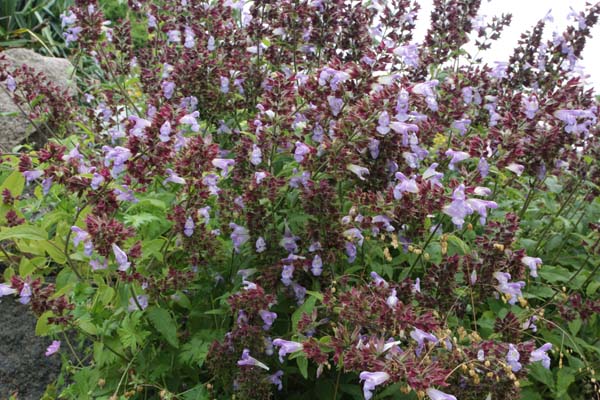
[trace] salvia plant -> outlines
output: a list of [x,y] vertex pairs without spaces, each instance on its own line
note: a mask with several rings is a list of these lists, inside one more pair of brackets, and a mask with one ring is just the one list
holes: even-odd
[[[0,62],[0,81],[36,127],[55,137],[39,150],[24,145],[2,154],[0,251],[6,267],[0,293],[29,305],[38,319],[36,333],[53,339],[46,356],[63,358],[62,374],[45,396],[64,399],[425,399],[437,400],[598,399],[600,280],[600,146],[598,132],[598,103],[577,72],[582,51],[600,14],[600,3],[570,14],[572,24],[562,33],[544,36],[545,19],[523,34],[510,60],[487,66],[464,45],[485,51],[511,21],[510,14],[487,20],[478,16],[481,0],[435,0],[429,28],[422,43],[415,43],[413,36],[419,5],[413,0],[367,1],[324,0],[260,1],[130,0],[127,20],[106,21],[96,0],[79,0],[62,17],[64,36],[79,65],[90,64],[75,99],[25,66],[12,68]],[[143,45],[132,45],[131,24],[147,26]]]

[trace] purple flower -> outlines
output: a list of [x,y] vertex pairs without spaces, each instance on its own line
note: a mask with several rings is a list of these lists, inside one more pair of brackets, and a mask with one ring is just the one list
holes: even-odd
[[368,175],[369,175],[369,171],[367,168],[363,167],[353,164],[348,164],[346,168],[351,172],[355,174],[360,180],[364,180],[367,179],[363,176]]
[[465,119],[460,119],[453,122],[451,127],[459,131],[460,135],[463,136],[465,135],[471,123],[471,120],[467,118],[463,118]]
[[100,260],[94,259],[95,260],[91,260],[89,264],[91,267],[93,271],[103,270],[108,268],[108,260],[106,259],[105,258],[104,263],[101,263]]
[[52,186],[53,180],[52,176],[44,179],[43,180],[41,184],[43,190],[43,194],[46,195],[48,194]]
[[61,341],[54,340],[47,348],[45,355],[47,357],[52,355],[56,353],[60,350],[61,342]]
[[113,148],[109,146],[103,146],[102,150],[106,153],[104,159],[104,163],[107,167],[111,165],[111,161],[113,167],[110,174],[114,177],[125,170],[125,164],[130,157],[131,157],[131,153],[129,149],[118,146]]
[[178,30],[170,30],[167,32],[168,42],[171,43],[180,43],[181,39],[181,32]]
[[387,232],[391,232],[395,231],[395,229],[391,224],[391,219],[384,215],[378,215],[373,217],[371,221],[374,226],[373,230],[377,235],[379,232],[380,227],[384,229]]
[[543,367],[549,370],[551,361],[547,353],[552,347],[552,343],[546,343],[539,348],[532,351],[530,355],[530,363],[541,361]]
[[234,166],[236,160],[230,159],[216,158],[212,160],[212,165],[217,168],[221,170],[221,175],[222,177],[226,177],[228,175],[230,168]]
[[127,185],[122,185],[122,189],[116,188],[112,191],[116,195],[116,199],[120,201],[125,201],[135,203],[139,201],[135,198],[134,193],[131,189],[129,189]]
[[323,263],[321,258],[320,255],[316,254],[312,261],[311,266],[311,271],[314,276],[319,276],[323,273],[322,272]]
[[534,323],[538,320],[537,316],[534,315],[526,320],[522,325],[522,328],[523,330],[530,329],[533,331],[531,332],[537,332],[537,327]]
[[372,391],[374,391],[376,386],[380,385],[387,381],[390,377],[389,373],[383,372],[370,372],[364,371],[360,373],[359,377],[361,381],[364,381],[363,388],[363,393],[366,400],[370,400],[373,395]]
[[[148,296],[143,294],[141,295],[137,295],[135,300],[132,296],[129,300],[128,311],[132,312],[133,311],[141,310],[145,310],[148,306],[149,302]],[[138,306],[139,303],[139,308]]]
[[292,288],[294,292],[297,302],[298,305],[302,305],[304,302],[305,297],[307,292],[306,288],[294,282],[292,284]]
[[478,164],[478,170],[482,178],[486,178],[489,173],[489,165],[486,159],[482,157],[481,157]]
[[469,104],[473,101],[473,88],[469,86],[462,89],[461,92],[463,97],[463,101],[468,105]]
[[170,136],[172,129],[171,125],[169,121],[166,121],[161,125],[160,130],[159,140],[164,143],[169,141],[170,140]]
[[91,182],[90,187],[94,190],[98,190],[98,189],[100,186],[105,180],[105,179],[102,175],[98,173],[94,173]]
[[256,242],[255,245],[256,251],[257,253],[261,253],[265,251],[266,249],[266,243],[264,238],[263,237],[259,237]]
[[188,26],[186,26],[184,30],[185,38],[184,47],[189,48],[193,48],[195,45],[195,35],[192,29]]
[[260,147],[259,147],[255,144],[253,144],[253,148],[250,157],[250,161],[253,165],[258,166],[262,161],[262,153]]
[[189,125],[192,131],[194,132],[198,132],[200,128],[200,127],[198,123],[197,118],[199,118],[199,113],[198,111],[194,111],[193,113],[187,114],[180,118],[179,122],[180,124]]
[[335,96],[328,96],[327,99],[333,116],[337,116],[340,113],[344,103],[343,99],[334,97]]
[[281,280],[284,285],[287,286],[291,285],[293,276],[294,269],[294,265],[284,265],[282,271],[281,276]]
[[73,238],[73,245],[77,247],[81,242],[85,242],[92,239],[91,238],[91,237],[88,232],[87,232],[76,226],[71,226],[71,231],[76,234]]
[[7,88],[11,93],[15,91],[17,87],[17,85],[15,79],[10,75],[8,75],[5,83]]
[[419,193],[419,189],[416,182],[414,178],[408,179],[404,174],[400,172],[396,172],[395,177],[401,182],[395,186],[393,190],[394,197],[397,201],[402,198],[402,194],[406,192],[411,193]]
[[524,171],[525,167],[522,165],[514,162],[505,167],[505,168],[513,172],[518,176],[521,176]]
[[443,212],[451,217],[452,217],[452,222],[459,228],[461,228],[467,215],[469,215],[473,212],[466,201],[466,197],[464,193],[464,185],[460,184],[454,191],[452,197],[453,201],[448,205],[444,206]]
[[396,289],[392,289],[390,296],[388,296],[386,300],[386,304],[391,308],[395,308],[399,300],[397,296],[397,292]]
[[403,63],[407,66],[416,68],[419,63],[419,59],[418,46],[415,44],[410,44],[398,47],[394,50],[394,54],[398,55],[398,56],[402,57]]
[[427,105],[430,110],[434,112],[438,110],[438,105],[436,99],[436,94],[433,89],[439,84],[439,80],[432,80],[421,83],[414,85],[412,91],[413,93],[425,96],[425,100]]
[[496,209],[498,207],[497,202],[491,201],[472,198],[466,200],[467,204],[472,210],[472,212],[477,212],[480,216],[480,224],[485,225],[487,217],[487,210],[488,208],[492,209]]
[[170,81],[163,81],[161,85],[161,86],[164,96],[167,100],[172,98],[174,91],[176,87],[175,83]]
[[239,254],[240,247],[250,239],[250,237],[247,229],[234,223],[230,223],[229,226],[232,229],[231,238],[233,242],[235,252]]
[[10,287],[10,285],[3,283],[1,284],[0,285],[0,297],[1,297],[14,294],[17,293],[17,290]]
[[281,239],[280,244],[288,253],[294,253],[297,251],[298,247],[296,243],[296,242],[301,239],[299,237],[294,235],[286,224],[284,233],[284,237]]
[[282,382],[281,377],[283,376],[284,372],[281,370],[280,370],[273,374],[268,377],[268,381],[273,384],[278,386],[278,390],[281,391],[283,386],[282,387]]
[[220,79],[220,91],[225,94],[227,94],[229,91],[229,82],[230,84],[229,78],[221,76]]
[[518,372],[522,367],[521,363],[519,363],[520,355],[517,349],[513,344],[509,344],[509,349],[506,358],[507,363],[511,366],[511,370],[514,372]]
[[283,357],[288,354],[293,353],[299,351],[303,349],[302,343],[301,343],[280,339],[273,340],[273,345],[279,348],[278,355],[279,353],[279,359],[283,364]]
[[310,153],[310,148],[305,144],[301,142],[297,141],[295,144],[295,146],[294,159],[299,163],[300,163],[304,160],[305,156],[306,155]]
[[524,281],[512,282],[508,282],[511,277],[510,273],[496,271],[493,275],[494,277],[499,283],[496,289],[500,292],[509,296],[510,296],[508,303],[512,305],[516,304],[518,298],[522,296],[521,289],[526,285]]
[[120,266],[118,267],[119,271],[127,271],[132,263],[128,262],[128,258],[126,254],[117,244],[113,243],[112,248],[115,258],[116,262]]
[[268,371],[269,367],[263,363],[254,358],[250,356],[250,352],[248,349],[244,349],[240,360],[238,360],[237,365],[242,366],[256,366],[264,369]]
[[423,349],[426,341],[435,344],[437,344],[439,341],[435,335],[431,334],[423,331],[417,328],[410,332],[411,339],[412,337],[417,343],[417,347],[415,351],[416,355],[419,356]]
[[448,168],[451,170],[455,170],[455,165],[458,163],[470,158],[470,154],[462,151],[455,151],[451,149],[450,149],[445,152],[446,157],[451,157],[451,159]]
[[175,184],[180,184],[182,185],[186,183],[185,179],[177,175],[172,169],[168,168],[164,171],[168,174],[168,177],[163,181],[163,185],[165,185],[170,182],[174,183]]
[[389,126],[390,122],[389,113],[388,115],[387,111],[383,111],[380,115],[378,121],[378,125],[376,129],[381,135],[387,135],[387,134],[390,130]]
[[537,272],[537,268],[542,264],[542,262],[541,258],[537,258],[526,256],[521,259],[522,263],[530,269],[530,274],[533,278],[538,276]]
[[61,21],[61,27],[63,28],[70,25],[74,24],[77,20],[77,16],[76,15],[72,10],[68,10],[67,12],[63,13],[60,15]]
[[277,316],[276,312],[272,312],[267,310],[259,310],[259,315],[262,319],[264,323],[263,328],[265,330],[269,330]]
[[20,297],[19,302],[22,304],[27,304],[30,302],[30,298],[32,294],[31,287],[29,283],[30,282],[24,282],[23,286],[19,294]]
[[24,171],[22,174],[26,180],[26,184],[29,185],[31,182],[36,180],[42,176],[43,176],[44,172],[42,171],[34,170],[30,170],[32,171]]
[[184,235],[188,237],[190,237],[193,235],[195,226],[194,219],[193,221],[192,217],[188,217],[184,225]]
[[143,137],[145,134],[145,129],[151,126],[151,122],[145,119],[133,115],[129,117],[129,120],[134,122],[135,123],[133,128],[129,130],[129,133],[136,137]]
[[411,285],[411,293],[419,293],[421,292],[420,279],[421,278],[417,277],[413,285]]
[[207,49],[212,52],[213,51],[216,49],[215,42],[215,38],[212,36],[210,36],[207,42]]
[[528,119],[533,119],[535,115],[539,108],[539,105],[538,100],[536,96],[531,96],[527,97],[522,97],[522,100],[521,100],[523,111]]
[[219,179],[217,175],[213,174],[209,174],[205,176],[204,176],[202,180],[203,184],[208,187],[210,194],[215,195],[219,195],[217,194],[221,191],[220,190],[217,185],[218,179]]
[[65,45],[69,47],[70,43],[75,42],[78,40],[78,36],[84,28],[77,26],[72,26],[68,28],[67,28],[63,35],[65,38]]
[[382,287],[386,288],[389,286],[387,282],[378,274],[376,272],[372,271],[370,274],[370,275],[374,282],[375,286],[382,286]]
[[442,185],[440,181],[443,178],[444,174],[440,172],[436,171],[436,169],[439,164],[438,163],[434,163],[430,165],[430,167],[423,173],[422,178],[425,180],[431,180],[432,183],[437,186],[441,187]]
[[495,61],[495,66],[492,72],[491,71],[491,76],[495,78],[500,80],[508,76],[507,75],[508,64],[507,62],[503,62]]
[[146,15],[148,20],[148,28],[157,28],[157,22],[156,17],[154,17],[151,13],[147,13]]
[[357,250],[355,245],[351,242],[345,242],[345,250],[348,257],[348,262],[352,264],[355,260],[357,255]]
[[449,394],[447,394],[439,390],[432,388],[430,388],[426,390],[427,395],[432,399],[430,400],[456,400],[458,399],[454,396]]
[[369,141],[368,146],[367,146],[371,156],[373,159],[377,159],[379,155],[380,151],[379,147],[380,143],[380,141],[374,138]]

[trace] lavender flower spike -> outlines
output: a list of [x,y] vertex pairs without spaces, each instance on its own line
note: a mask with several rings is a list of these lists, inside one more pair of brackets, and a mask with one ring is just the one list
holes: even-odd
[[256,366],[264,369],[268,371],[269,367],[263,363],[254,358],[250,356],[250,352],[248,349],[244,349],[240,360],[236,363],[240,366]]
[[456,400],[458,399],[454,396],[433,388],[430,388],[426,390],[427,395],[429,396],[431,400]]
[[299,351],[303,349],[302,343],[280,339],[273,340],[273,345],[279,347],[279,352],[278,350],[279,358],[280,362],[283,362],[283,358],[285,355]]
[[387,381],[390,377],[390,375],[383,371],[377,372],[370,372],[364,371],[360,373],[359,377],[361,381],[364,381],[363,389],[363,393],[366,400],[370,400],[373,395],[372,391],[375,390],[375,387],[382,384]]

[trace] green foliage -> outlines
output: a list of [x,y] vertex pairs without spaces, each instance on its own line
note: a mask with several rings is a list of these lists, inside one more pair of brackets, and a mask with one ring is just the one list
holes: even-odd
[[0,49],[12,47],[28,47],[50,56],[65,56],[66,52],[64,45],[60,16],[67,8],[73,4],[73,0],[1,0],[0,5]]

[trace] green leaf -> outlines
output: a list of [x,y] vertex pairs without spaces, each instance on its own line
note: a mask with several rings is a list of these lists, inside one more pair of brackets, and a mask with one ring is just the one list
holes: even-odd
[[52,311],[46,311],[38,318],[35,329],[35,334],[38,336],[43,336],[47,335],[50,331],[50,326],[47,319],[53,315]]
[[308,362],[307,358],[303,355],[300,356],[296,358],[296,359],[298,367],[302,376],[306,379],[308,379]]
[[65,255],[61,249],[52,241],[46,241],[39,243],[39,246],[43,248],[47,254],[51,257],[53,261],[57,263],[62,265],[66,263],[67,259]]
[[469,254],[470,250],[467,244],[463,240],[458,237],[454,235],[447,235],[448,249],[448,255],[451,256],[458,254],[463,255]]
[[576,371],[570,368],[566,367],[559,370],[557,375],[556,388],[556,398],[570,398],[568,395],[568,390],[570,386],[575,380],[575,375]]
[[4,240],[13,239],[11,240],[18,239],[37,240],[35,241],[44,240],[48,240],[48,235],[46,231],[38,227],[31,225],[21,225],[9,228],[4,228],[0,229],[0,241]]
[[205,384],[200,384],[185,392],[179,394],[176,398],[181,398],[185,400],[208,400],[211,398],[204,385]]
[[536,380],[544,384],[554,391],[555,385],[553,376],[551,372],[542,366],[540,362],[530,364],[528,369],[530,375]]
[[160,218],[152,214],[148,213],[139,213],[141,214],[129,215],[124,215],[124,222],[128,225],[132,226],[137,229],[138,229],[144,225],[149,224],[156,221],[160,221]]
[[564,282],[569,280],[570,273],[567,269],[560,267],[549,265],[544,265],[538,272],[539,276],[549,283]]
[[311,314],[315,306],[317,298],[315,296],[311,296],[293,313],[291,318],[294,331],[297,331],[297,325],[301,318],[304,313]]
[[182,345],[181,350],[178,357],[181,362],[188,365],[200,368],[203,364],[208,354],[208,351],[210,346],[210,342],[208,342],[199,337],[196,336],[191,339],[191,341]]
[[14,171],[13,173],[8,176],[0,186],[0,193],[6,189],[10,191],[13,197],[21,196],[24,187],[25,181],[22,173],[18,171]]
[[176,323],[171,314],[165,309],[152,306],[145,311],[148,317],[153,326],[173,347],[178,348],[179,346]]

